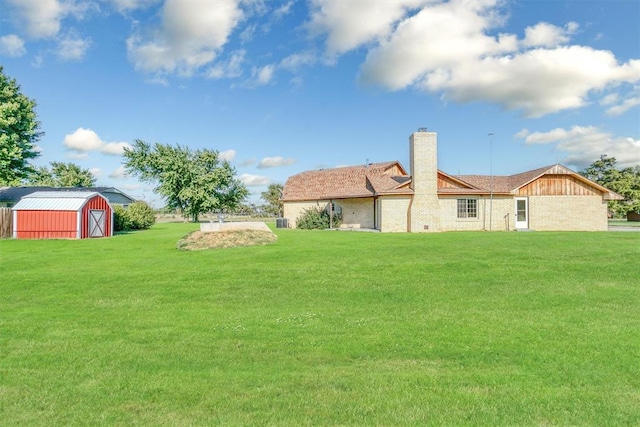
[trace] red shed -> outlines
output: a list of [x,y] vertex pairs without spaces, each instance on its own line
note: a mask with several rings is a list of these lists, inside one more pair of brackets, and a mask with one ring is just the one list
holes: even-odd
[[83,238],[106,237],[113,235],[113,212],[108,200],[97,192],[80,191],[58,192],[51,192],[41,191],[24,196],[13,208],[13,237],[19,239],[78,239]]

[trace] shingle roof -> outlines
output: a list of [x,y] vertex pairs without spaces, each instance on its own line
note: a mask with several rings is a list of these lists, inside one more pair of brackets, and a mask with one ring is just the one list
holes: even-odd
[[[411,190],[406,186],[410,178],[397,161],[328,169],[307,171],[291,176],[287,181],[284,187],[282,200],[287,201],[371,197],[378,194],[412,194]],[[401,175],[392,175],[399,170]]]
[[[407,174],[397,161],[373,164],[331,169],[308,171],[290,177],[284,187],[283,200],[287,201],[371,197],[379,195],[398,194],[412,194],[411,184],[411,176]],[[568,174],[602,191],[605,199],[614,200],[621,200],[621,196],[593,182],[560,164],[556,164],[508,176],[470,175],[451,175],[438,171],[446,179],[457,181],[459,187],[451,186],[443,187],[438,189],[438,194],[466,195],[499,194],[512,194],[518,189],[546,174]],[[403,172],[395,177],[391,172],[396,167]]]
[[456,178],[470,184],[474,187],[487,193],[492,189],[494,193],[504,193],[509,194],[542,176],[546,174],[563,174],[570,175],[579,180],[588,184],[593,187],[598,189],[603,192],[605,200],[622,200],[624,198],[618,194],[588,179],[566,167],[560,164],[556,164],[513,175],[505,176],[468,175],[456,176]]
[[478,189],[487,192],[493,188],[493,192],[498,193],[508,193],[528,183],[552,169],[555,167],[553,165],[544,167],[514,175],[506,176],[470,175],[460,175],[455,177],[469,184]]

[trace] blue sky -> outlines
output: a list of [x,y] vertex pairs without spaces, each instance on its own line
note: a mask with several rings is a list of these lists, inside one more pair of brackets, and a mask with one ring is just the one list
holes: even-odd
[[34,163],[44,166],[52,161],[70,161],[93,171],[99,185],[112,185],[158,206],[163,204],[150,185],[123,175],[121,151],[135,139],[217,150],[234,165],[256,201],[269,183],[284,183],[289,176],[305,170],[395,160],[408,167],[408,136],[420,126],[439,133],[439,168],[451,174],[513,174],[559,162],[578,171],[605,154],[616,157],[620,166],[640,165],[640,2],[636,0],[384,0],[0,0],[0,61],[6,74],[18,81],[24,94],[35,100],[44,135],[39,144],[42,156]]

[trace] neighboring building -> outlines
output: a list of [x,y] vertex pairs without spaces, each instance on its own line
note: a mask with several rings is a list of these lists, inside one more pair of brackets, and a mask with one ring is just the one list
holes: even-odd
[[410,136],[410,176],[398,161],[303,172],[289,178],[283,189],[284,216],[293,228],[304,210],[316,206],[326,208],[331,205],[335,211],[342,211],[342,228],[357,228],[374,229],[384,232],[428,232],[470,230],[573,230],[596,231],[607,230],[607,200],[621,200],[621,196],[559,164],[509,176],[453,176],[437,169],[437,133],[420,130]]
[[84,191],[97,192],[104,196],[108,200],[111,205],[118,204],[126,206],[136,201],[135,199],[113,187],[49,187],[37,186],[35,187],[23,186],[21,187],[0,187],[0,207],[12,207],[20,201],[22,197],[39,191],[68,192]]
[[97,192],[81,191],[48,192],[35,192],[25,196],[12,208],[13,222],[13,237],[19,239],[79,239],[84,238],[107,237],[113,235],[113,211],[107,199]]

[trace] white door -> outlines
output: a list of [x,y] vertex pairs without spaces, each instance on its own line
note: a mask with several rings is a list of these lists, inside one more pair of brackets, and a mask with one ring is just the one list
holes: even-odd
[[105,237],[105,210],[89,210],[89,237]]
[[515,225],[516,229],[529,229],[528,222],[528,198],[515,198]]

